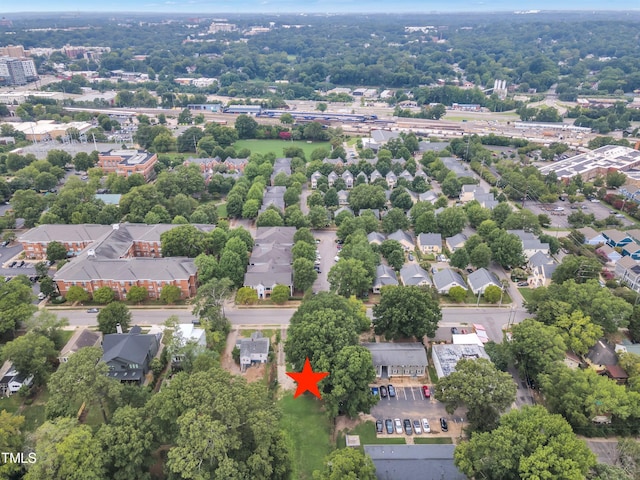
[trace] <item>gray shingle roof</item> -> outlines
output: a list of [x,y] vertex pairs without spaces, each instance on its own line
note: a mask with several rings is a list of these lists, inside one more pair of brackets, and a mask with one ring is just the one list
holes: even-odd
[[437,246],[442,248],[442,237],[440,233],[420,233],[418,239],[420,246]]
[[463,247],[467,239],[467,236],[461,233],[460,233],[451,237],[447,237],[445,240],[447,244],[449,247],[458,248]]
[[499,280],[495,275],[484,268],[481,268],[468,275],[467,280],[471,289],[474,293],[478,293],[480,291],[484,291],[485,288],[491,285],[501,288],[502,286]]
[[423,345],[417,342],[409,343],[363,343],[362,345],[372,353],[373,366],[407,365],[414,366],[426,366],[428,363],[426,351]]
[[140,365],[144,364],[146,356],[150,352],[155,355],[154,348],[157,352],[159,338],[155,335],[143,334],[138,333],[140,330],[133,327],[129,333],[125,334],[108,334],[104,336],[103,343],[103,352],[102,360],[106,363],[118,358]]
[[266,287],[270,287],[277,284],[282,285],[291,286],[293,282],[293,275],[291,265],[279,265],[272,262],[268,262],[260,265],[250,265],[248,268],[244,278],[244,286],[255,287],[262,285]]
[[398,283],[395,272],[392,268],[385,265],[378,265],[376,269],[376,277],[373,284],[374,287],[379,287],[391,285],[398,285]]
[[258,245],[266,243],[293,244],[293,238],[296,231],[296,227],[258,227],[256,231],[255,244]]
[[458,470],[454,463],[453,456],[455,445],[365,445],[364,450],[372,459],[376,468],[376,476],[378,480],[418,479],[423,480],[464,480],[468,478]]
[[112,230],[110,225],[81,224],[77,225],[45,224],[34,228],[24,233],[18,237],[18,242],[48,242],[52,241],[65,242],[90,241],[96,241]]
[[103,260],[91,258],[84,254],[67,263],[54,276],[54,280],[69,282],[87,282],[97,279],[116,281],[129,281],[144,280],[161,281],[184,280],[195,274],[197,270],[192,260],[185,257],[151,258],[140,257],[127,259]]
[[432,285],[431,279],[426,271],[418,265],[414,264],[409,264],[400,269],[400,276],[404,285],[409,286],[414,285],[418,285],[422,284],[426,282],[428,285]]
[[467,289],[466,284],[461,276],[456,272],[450,269],[446,268],[437,272],[433,275],[433,279],[435,287],[439,291],[453,284],[453,286],[460,286],[465,289]]

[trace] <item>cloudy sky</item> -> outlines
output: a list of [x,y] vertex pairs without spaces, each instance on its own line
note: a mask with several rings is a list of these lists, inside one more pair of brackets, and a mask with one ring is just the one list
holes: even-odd
[[24,2],[6,0],[1,2],[0,15],[13,12],[94,12],[98,11],[121,12],[125,11],[134,12],[225,13],[244,13],[248,12],[281,13],[313,12],[328,13],[373,13],[388,12],[401,13],[406,12],[427,13],[436,11],[440,12],[479,11],[506,11],[535,9],[552,10],[640,10],[640,3],[636,0],[510,0],[451,0],[447,1],[421,0],[334,0],[163,0],[104,0],[100,1],[72,0],[31,0]]

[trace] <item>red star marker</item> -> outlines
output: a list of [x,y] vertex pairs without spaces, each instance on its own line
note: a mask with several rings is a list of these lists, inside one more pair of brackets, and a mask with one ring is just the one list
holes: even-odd
[[294,395],[294,399],[306,391],[310,392],[318,398],[322,398],[318,388],[318,382],[330,374],[327,372],[313,372],[309,359],[307,356],[302,372],[286,372],[286,374],[294,380],[298,384],[297,389]]

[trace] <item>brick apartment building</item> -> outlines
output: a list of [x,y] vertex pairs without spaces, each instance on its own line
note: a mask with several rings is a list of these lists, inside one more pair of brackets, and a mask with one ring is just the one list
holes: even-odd
[[[196,293],[196,267],[191,259],[180,257],[162,258],[160,234],[179,226],[170,224],[145,225],[124,223],[111,226],[95,225],[42,225],[27,232],[18,239],[22,243],[28,258],[39,259],[46,258],[46,249],[49,242],[58,241],[65,245],[69,256],[76,257],[62,268],[53,276],[61,294],[65,295],[71,286],[80,286],[90,293],[103,286],[111,287],[118,299],[123,299],[131,286],[141,286],[147,289],[150,298],[157,298],[163,286],[171,284],[181,288],[183,298],[188,298]],[[206,233],[214,229],[214,225],[193,225]]]
[[151,153],[141,150],[110,150],[112,151],[100,153],[98,157],[98,166],[107,174],[113,172],[121,176],[129,176],[136,173],[142,174],[148,182],[155,175],[154,166],[158,160],[156,153]]

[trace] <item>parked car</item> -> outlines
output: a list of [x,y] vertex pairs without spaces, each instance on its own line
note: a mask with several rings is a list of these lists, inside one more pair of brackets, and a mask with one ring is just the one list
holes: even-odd
[[428,419],[424,418],[422,420],[422,428],[424,433],[429,433],[431,432],[430,427],[430,423],[429,425]]
[[14,261],[9,264],[9,268],[14,268],[17,263],[17,261]]
[[320,244],[321,242],[321,240],[316,238],[315,241],[316,244]]
[[409,261],[413,261],[414,260],[414,256],[410,253],[408,256]]
[[38,295],[38,299],[41,300],[42,300],[47,296],[43,293],[41,291]]
[[447,420],[443,417],[440,418],[440,423],[441,429],[443,432],[447,432],[448,430],[448,425]]
[[386,419],[385,422],[386,432],[389,434],[393,434],[394,432],[394,425],[392,420],[390,419]]
[[434,267],[431,268],[431,273],[434,274],[435,274],[439,271]]
[[372,387],[371,389],[372,395],[376,395],[375,396],[379,395],[379,391],[378,387]]
[[8,241],[3,241],[2,244],[3,248],[4,247],[8,246],[10,242]]
[[451,334],[457,334],[459,333],[457,328],[455,327],[451,327]]
[[473,269],[471,268],[467,268],[466,270],[469,274],[472,273],[473,273]]
[[376,423],[376,432],[379,433],[383,433],[383,424],[382,420],[377,420]]
[[394,386],[390,384],[389,383],[388,388],[387,386],[388,390],[389,397],[394,397],[396,396],[396,392]]
[[340,258],[339,256],[335,256],[334,259],[335,262],[337,262],[341,259]]
[[17,264],[16,268],[20,268],[24,266],[26,261],[22,260]]
[[397,434],[402,434],[403,432],[402,422],[401,422],[399,418],[395,418],[397,419],[394,419],[395,429]]
[[413,433],[411,422],[409,419],[404,419],[403,424],[404,422],[404,431],[406,435],[412,435]]
[[413,423],[413,429],[416,435],[418,435],[422,434],[422,430],[420,421],[418,420],[414,420]]
[[520,282],[518,282],[517,285],[519,287],[527,287],[529,286],[528,282],[524,281]]
[[424,385],[422,387],[423,394],[425,398],[430,398],[431,395],[429,387],[430,386]]
[[99,309],[97,308],[89,308],[87,311],[87,313],[98,313],[99,311]]
[[380,389],[380,394],[381,398],[386,398],[387,396],[387,388],[385,386],[381,386]]

